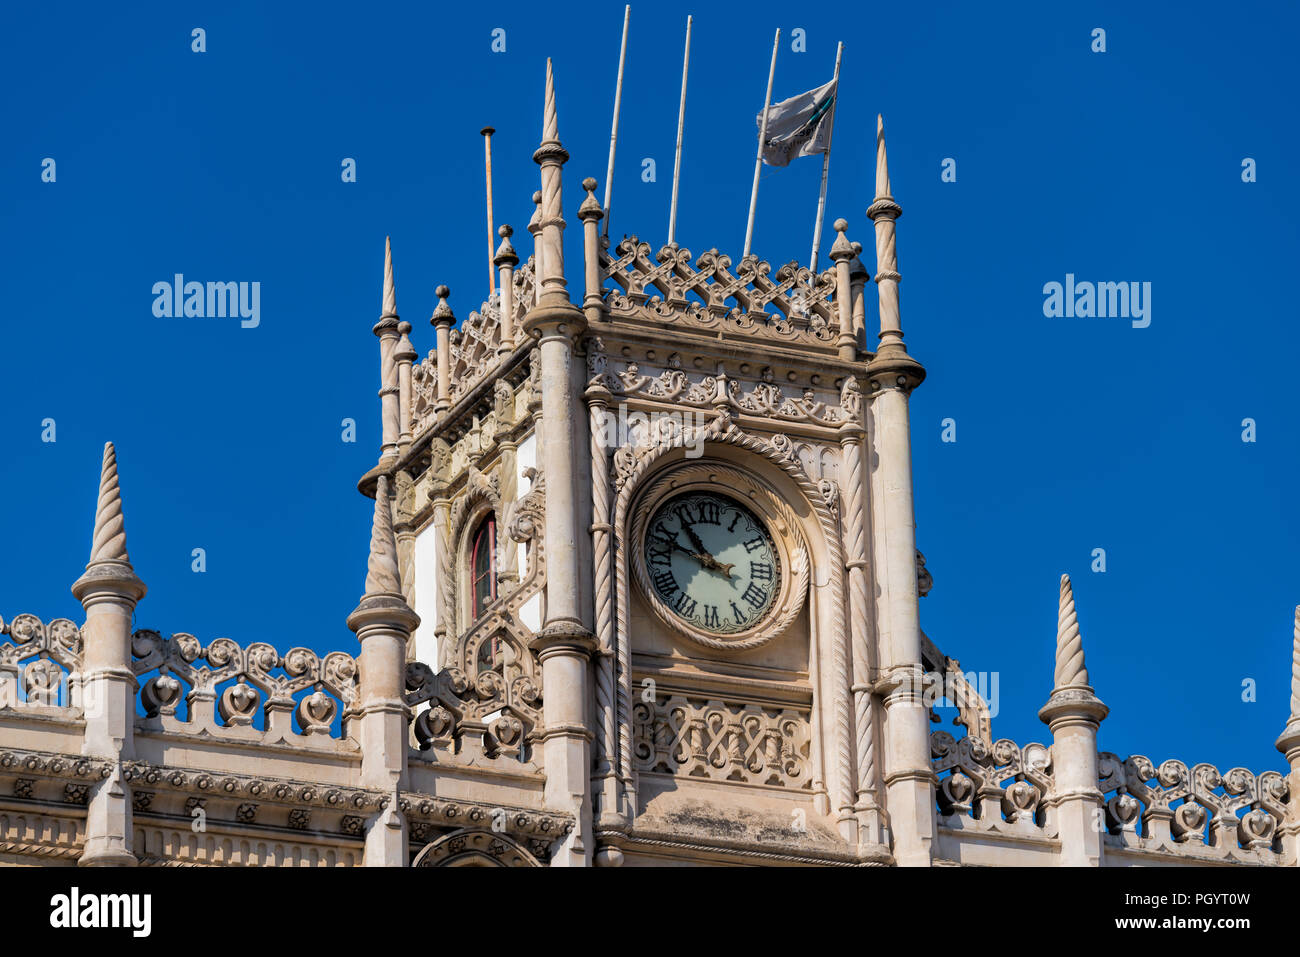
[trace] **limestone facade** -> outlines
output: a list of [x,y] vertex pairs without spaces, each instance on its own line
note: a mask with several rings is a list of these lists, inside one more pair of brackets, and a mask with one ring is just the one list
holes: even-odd
[[[116,450],[105,447],[91,559],[73,591],[86,608],[84,623],[21,614],[0,624],[0,863],[65,865],[594,866],[770,864],[835,866],[1227,864],[1296,865],[1300,846],[1300,609],[1293,657],[1291,716],[1277,744],[1291,770],[1258,772],[1097,752],[1096,731],[1108,713],[1088,673],[1071,584],[1061,577],[1054,688],[1042,711],[1043,743],[995,739],[984,700],[920,628],[919,601],[932,584],[915,540],[908,402],[926,373],[903,344],[895,239],[900,207],[892,195],[882,125],[878,130],[874,278],[841,219],[825,272],[641,242],[604,240],[595,179],[583,180],[581,294],[566,286],[561,142],[554,77],[548,62],[531,256],[521,260],[506,225],[495,257],[500,293],[459,321],[444,285],[431,319],[435,348],[421,360],[398,313],[391,248],[387,249],[379,338],[382,443],[377,464],[358,484],[376,502],[364,599],[348,618],[356,653],[290,649],[132,628],[145,589],[128,559]],[[958,707],[961,736],[930,729],[936,687]],[[744,541],[732,534],[741,521],[763,533]],[[751,545],[770,560],[746,561]]]

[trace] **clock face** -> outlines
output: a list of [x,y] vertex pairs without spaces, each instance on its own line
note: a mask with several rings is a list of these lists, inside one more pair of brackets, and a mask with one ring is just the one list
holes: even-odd
[[778,552],[765,525],[749,508],[726,496],[705,492],[690,492],[669,499],[656,510],[648,524],[643,548],[646,570],[658,598],[676,615],[696,628],[713,634],[724,635],[748,631],[760,623],[770,611],[780,588],[781,570]]

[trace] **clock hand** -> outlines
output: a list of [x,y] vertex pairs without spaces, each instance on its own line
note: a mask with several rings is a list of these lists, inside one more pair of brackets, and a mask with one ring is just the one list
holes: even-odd
[[701,554],[709,555],[708,551],[699,537],[693,530],[692,526],[683,521],[683,529],[686,533],[694,546]]
[[674,538],[670,538],[666,536],[659,536],[661,542],[686,554],[707,567],[707,562],[706,557],[691,551],[683,546]]

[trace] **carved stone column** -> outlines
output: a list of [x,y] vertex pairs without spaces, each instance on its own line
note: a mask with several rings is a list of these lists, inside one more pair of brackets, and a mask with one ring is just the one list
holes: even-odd
[[403,321],[398,324],[399,339],[394,354],[397,370],[399,416],[398,449],[400,454],[404,454],[412,442],[412,364],[417,357],[417,353],[410,341],[411,324]]
[[1285,755],[1291,769],[1288,779],[1288,791],[1289,795],[1287,816],[1280,829],[1280,840],[1283,860],[1293,866],[1300,866],[1300,605],[1295,609],[1291,679],[1290,718],[1275,746]]
[[451,366],[450,332],[455,323],[455,318],[447,300],[450,293],[449,286],[440,285],[434,290],[439,301],[429,322],[435,327],[436,345],[437,381],[434,411],[440,415],[450,408],[450,384]]
[[[878,797],[878,768],[876,750],[876,717],[872,686],[875,663],[871,648],[871,607],[868,576],[867,536],[867,489],[862,398],[856,378],[846,380],[841,405],[849,417],[840,428],[844,514],[845,566],[847,577],[852,657],[852,685],[857,773],[855,810],[858,820],[858,840],[860,844],[879,844],[884,842],[883,816]],[[847,301],[842,308],[842,315],[851,322]],[[847,273],[847,261],[836,263]]]
[[837,342],[839,358],[848,361],[856,361],[858,344],[853,325],[854,287],[850,263],[855,257],[853,247],[846,237],[847,221],[841,218],[836,220],[833,225],[838,234],[830,252],[830,257],[835,264],[836,283],[835,288],[835,301],[839,328]]
[[454,561],[453,544],[450,540],[450,525],[451,503],[449,493],[449,466],[451,450],[447,442],[436,435],[430,442],[431,454],[430,477],[428,481],[428,495],[432,505],[432,522],[435,539],[436,566],[435,577],[437,588],[433,630],[436,647],[435,661],[425,661],[438,670],[448,665],[451,646],[456,637],[454,582],[451,568]]
[[885,786],[895,860],[902,865],[929,866],[936,837],[935,775],[930,764],[929,715],[923,693],[910,442],[909,393],[924,379],[924,370],[902,343],[894,223],[902,211],[891,195],[882,122],[878,127],[876,199],[866,214],[875,222],[881,345],[868,367],[884,525],[873,532],[882,543],[883,567],[879,569],[883,616],[888,618],[889,647],[882,650],[883,672],[876,689],[885,696],[886,724]]
[[498,234],[503,239],[492,261],[499,271],[500,342],[497,349],[498,356],[504,356],[513,351],[515,335],[514,322],[516,305],[514,285],[514,268],[518,262],[518,257],[510,242],[514,230],[507,223],[498,228]]
[[870,274],[861,261],[860,256],[863,247],[861,243],[853,242],[851,245],[855,254],[850,262],[850,277],[852,292],[852,326],[855,341],[859,348],[866,349],[866,325],[865,292],[866,283],[870,280]]
[[506,380],[500,378],[494,385],[497,425],[494,439],[500,450],[500,468],[499,491],[500,510],[497,517],[498,581],[503,587],[502,593],[512,588],[520,579],[517,547],[504,533],[503,522],[511,506],[518,499],[518,480],[517,443],[513,437],[515,404],[514,390]]
[[545,729],[540,733],[546,776],[544,799],[549,807],[572,811],[579,822],[552,860],[553,864],[586,866],[591,861],[590,746],[592,734],[587,725],[590,660],[595,641],[583,625],[580,607],[576,464],[577,403],[572,372],[574,341],[587,327],[583,313],[569,301],[563,271],[561,168],[569,156],[560,143],[552,68],[548,59],[543,140],[533,158],[541,166],[542,194],[539,247],[542,253],[541,298],[524,319],[525,332],[539,341],[540,387],[546,439],[539,452],[546,480],[545,545],[547,552],[546,618],[531,644],[542,665]]
[[[393,500],[393,520],[400,574],[401,592],[404,600],[410,608],[415,608],[415,547],[416,533],[414,524],[415,512],[415,490],[412,478],[406,471],[397,471],[396,476],[396,493]],[[415,644],[413,639],[407,643],[407,660],[415,660]]]
[[1053,736],[1052,753],[1055,786],[1045,804],[1056,809],[1061,849],[1060,863],[1065,866],[1100,866],[1103,852],[1101,827],[1103,796],[1098,787],[1098,757],[1096,737],[1100,722],[1107,716],[1109,710],[1095,695],[1090,687],[1070,579],[1062,574],[1060,584],[1054,688],[1049,700],[1039,712],[1039,718],[1049,725]]
[[360,786],[387,791],[391,795],[388,806],[368,822],[365,849],[366,866],[405,866],[407,853],[406,824],[398,806],[398,792],[406,786],[408,721],[411,715],[403,697],[407,643],[420,619],[402,597],[387,475],[378,477],[365,591],[360,603],[347,620],[348,627],[356,633],[361,649],[358,657],[359,695],[355,724],[361,747]]
[[104,449],[91,555],[84,574],[72,585],[72,592],[85,610],[82,700],[85,720],[84,755],[115,762],[113,773],[96,786],[87,810],[85,845],[79,864],[86,866],[102,865],[133,866],[138,862],[132,852],[131,796],[121,776],[121,761],[134,758],[135,691],[137,686],[132,664],[132,619],[137,602],[146,594],[146,585],[135,575],[128,556],[115,451],[111,442]]

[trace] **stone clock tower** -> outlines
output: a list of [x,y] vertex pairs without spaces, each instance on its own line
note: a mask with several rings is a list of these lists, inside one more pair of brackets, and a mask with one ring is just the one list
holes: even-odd
[[[442,285],[430,320],[436,345],[421,361],[398,309],[391,249],[387,250],[379,321],[381,454],[358,488],[375,501],[363,596],[347,619],[349,650],[323,651],[136,627],[147,590],[131,566],[116,447],[104,446],[89,563],[73,585],[84,619],[0,618],[0,864],[389,866],[906,865],[1296,865],[1300,860],[1300,608],[1293,624],[1290,717],[1276,743],[1290,770],[1252,770],[1097,751],[1097,730],[1109,711],[1092,687],[1071,581],[1061,576],[1051,692],[1039,713],[1051,744],[993,739],[988,707],[919,627],[918,601],[931,587],[914,535],[908,398],[925,373],[903,345],[893,199],[882,125],[877,130],[874,285],[842,218],[825,272],[625,239],[605,242],[593,178],[574,217],[581,227],[581,295],[566,283],[561,141],[554,79],[548,62],[531,255],[522,261],[506,225],[494,258],[501,292],[461,319]],[[931,727],[939,697],[955,706],[961,732]]]
[[512,789],[532,774],[544,805],[573,812],[578,822],[559,856],[569,863],[737,862],[929,863],[935,793],[921,675],[946,663],[919,632],[907,397],[925,376],[902,342],[894,225],[901,212],[891,193],[882,126],[878,131],[877,198],[867,213],[876,231],[877,292],[842,219],[826,272],[705,251],[603,239],[595,179],[582,181],[583,292],[578,306],[566,283],[561,177],[568,155],[561,144],[553,76],[548,68],[531,257],[522,266],[505,225],[496,259],[502,292],[458,325],[443,286],[433,316],[437,348],[418,364],[396,312],[390,260],[380,334],[388,453],[360,485],[369,494],[380,473],[393,478],[403,590],[422,621],[411,648],[418,751],[440,774],[457,765]]

